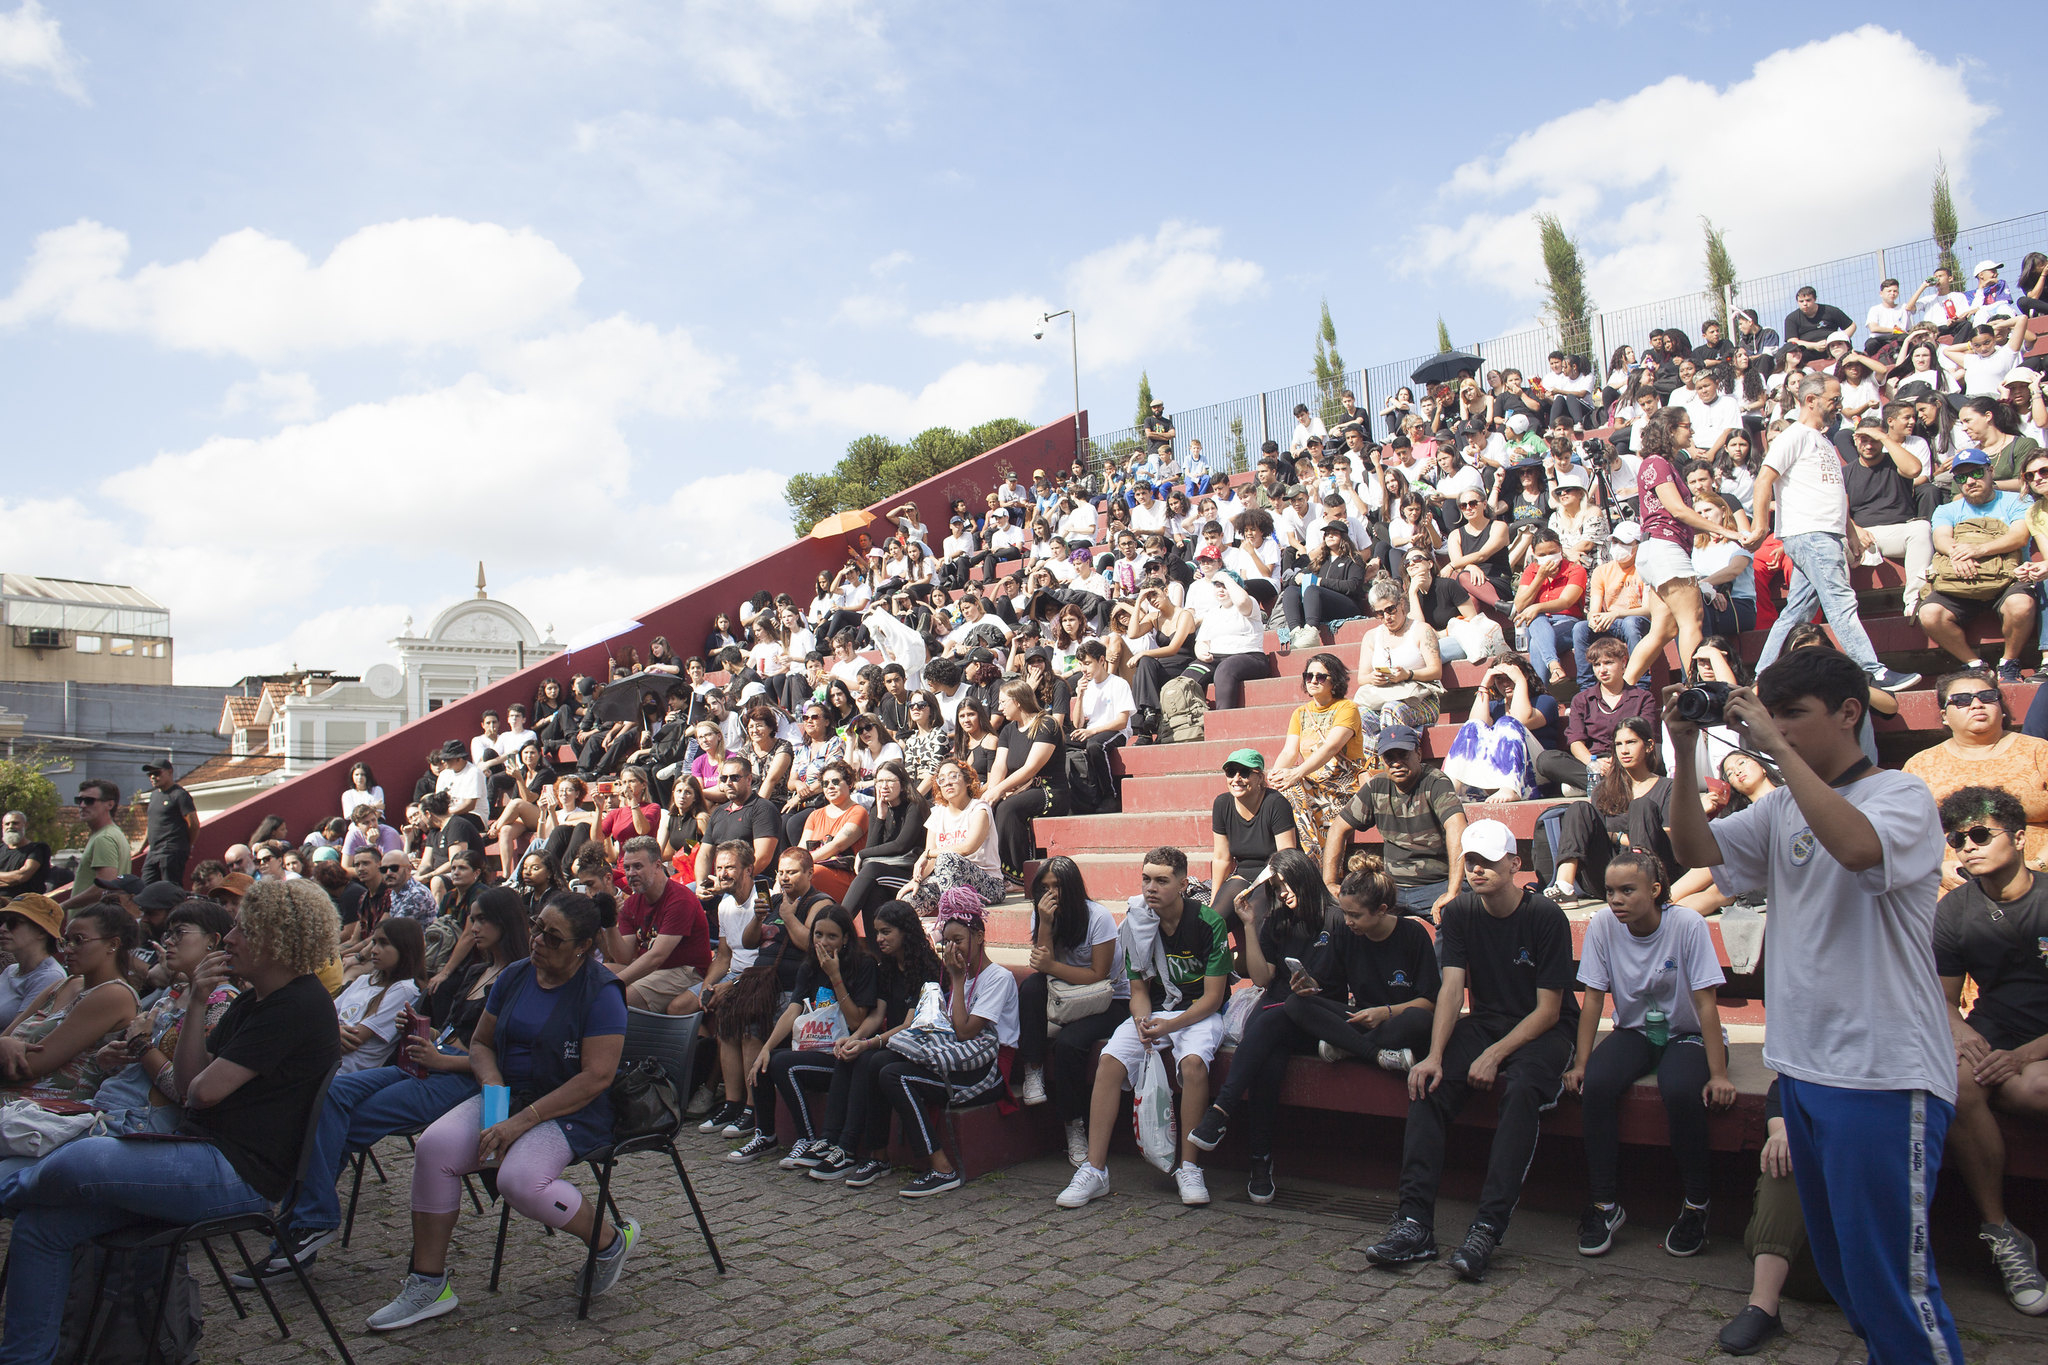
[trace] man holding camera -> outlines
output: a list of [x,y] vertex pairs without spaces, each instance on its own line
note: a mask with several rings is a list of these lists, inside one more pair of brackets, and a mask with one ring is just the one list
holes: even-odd
[[[1955,1112],[1955,1055],[1934,961],[1933,936],[1943,843],[1936,804],[1925,782],[1904,772],[1876,769],[1862,753],[1857,732],[1868,706],[1870,680],[1857,663],[1834,649],[1793,650],[1724,702],[1725,723],[1783,774],[1784,784],[1747,809],[1710,824],[1696,801],[1674,801],[1670,811],[1672,847],[1682,865],[1712,868],[1718,889],[1732,897],[1762,890],[1769,898],[1771,949],[1766,958],[1769,1019],[1763,1061],[1778,1074],[1792,1162],[1816,1267],[1853,1329],[1891,1361],[1961,1362],[1963,1354],[1928,1251],[1928,1221],[1946,1132]],[[1664,716],[1676,789],[1695,791],[1698,709],[1680,702],[1687,689],[1672,686],[1665,693]]]

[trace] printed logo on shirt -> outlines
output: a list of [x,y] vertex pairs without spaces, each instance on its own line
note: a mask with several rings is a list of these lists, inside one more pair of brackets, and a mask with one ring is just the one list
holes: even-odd
[[580,1062],[580,1039],[572,1038],[563,1043],[563,1059],[568,1062]]
[[1804,828],[1794,835],[1791,845],[1791,859],[1794,866],[1802,867],[1811,861],[1817,846],[1817,838],[1809,827]]
[[1390,988],[1406,988],[1411,986],[1411,981],[1406,972],[1398,969],[1388,978],[1387,983]]
[[2037,938],[2037,947],[2039,955],[2044,963],[2048,963],[2048,936]]
[[1535,967],[1530,947],[1524,946],[1518,950],[1517,955],[1511,965],[1520,966]]
[[1662,965],[1661,971],[1675,973],[1679,967],[1674,957],[1667,957]]

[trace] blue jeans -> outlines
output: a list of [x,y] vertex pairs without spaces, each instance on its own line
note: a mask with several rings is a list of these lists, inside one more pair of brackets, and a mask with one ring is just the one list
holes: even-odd
[[337,1181],[350,1147],[365,1146],[392,1134],[419,1131],[480,1091],[470,1074],[437,1072],[417,1079],[392,1066],[336,1075],[327,1096],[299,1200],[289,1214],[290,1227],[297,1232],[338,1228],[342,1222]]
[[1535,667],[1539,683],[1547,682],[1549,668],[1560,661],[1560,652],[1570,648],[1576,626],[1583,623],[1581,618],[1561,613],[1536,615],[1528,624],[1529,656]]
[[1650,618],[1646,616],[1617,616],[1608,629],[1595,631],[1586,620],[1577,620],[1572,629],[1571,646],[1576,662],[1577,681],[1581,690],[1592,687],[1596,681],[1587,657],[1587,649],[1592,640],[1598,638],[1618,638],[1625,644],[1631,653],[1649,631]]
[[1410,887],[1397,888],[1396,909],[1399,914],[1432,917],[1435,901],[1449,890],[1448,879]]
[[222,1153],[209,1142],[148,1142],[90,1136],[65,1145],[29,1169],[0,1181],[0,1213],[13,1219],[0,1365],[47,1365],[54,1355],[70,1286],[74,1248],[107,1232],[148,1218],[179,1223],[264,1211],[271,1203],[238,1175]]
[[1783,538],[1784,551],[1794,566],[1784,608],[1773,625],[1756,666],[1759,673],[1775,661],[1784,648],[1786,638],[1795,627],[1812,621],[1817,611],[1824,614],[1843,651],[1869,674],[1876,675],[1882,668],[1859,618],[1857,596],[1851,583],[1844,537],[1822,532],[1808,532]]

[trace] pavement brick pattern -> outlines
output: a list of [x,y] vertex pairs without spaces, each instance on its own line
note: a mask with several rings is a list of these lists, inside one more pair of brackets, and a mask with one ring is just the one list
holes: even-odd
[[[1238,1172],[1211,1173],[1212,1207],[1183,1209],[1166,1178],[1128,1157],[1113,1160],[1114,1194],[1080,1211],[1058,1211],[1051,1200],[1071,1172],[1058,1158],[988,1176],[948,1195],[914,1202],[897,1197],[901,1172],[862,1192],[821,1184],[767,1163],[735,1168],[693,1131],[683,1150],[730,1267],[716,1275],[672,1173],[646,1157],[628,1162],[618,1186],[620,1206],[646,1229],[620,1286],[577,1323],[572,1283],[582,1248],[515,1217],[501,1293],[485,1292],[496,1219],[465,1210],[450,1263],[463,1307],[453,1315],[383,1338],[366,1333],[361,1321],[394,1294],[409,1247],[408,1152],[394,1141],[379,1150],[391,1183],[367,1181],[352,1248],[322,1251],[315,1281],[362,1365],[627,1361],[787,1364],[965,1359],[1001,1364],[1195,1360],[1221,1365],[1274,1360],[1562,1365],[1721,1360],[1713,1336],[1745,1299],[1748,1263],[1728,1238],[1683,1263],[1656,1250],[1662,1227],[1647,1208],[1610,1258],[1591,1263],[1574,1254],[1572,1221],[1538,1213],[1520,1217],[1486,1284],[1464,1285],[1439,1264],[1399,1274],[1370,1269],[1361,1251],[1382,1229],[1354,1218],[1250,1206]],[[334,1356],[296,1286],[278,1291],[294,1337],[283,1344],[258,1303],[237,1323],[215,1284],[203,1284],[208,1324],[201,1359],[269,1365]],[[2016,1315],[1997,1294],[1987,1266],[1945,1271],[1972,1365],[2037,1365],[2048,1358],[2048,1324]],[[1759,1358],[1802,1365],[1860,1362],[1864,1353],[1835,1310],[1787,1302],[1788,1333]],[[1454,1245],[1470,1209],[1447,1201],[1439,1211],[1439,1240]]]

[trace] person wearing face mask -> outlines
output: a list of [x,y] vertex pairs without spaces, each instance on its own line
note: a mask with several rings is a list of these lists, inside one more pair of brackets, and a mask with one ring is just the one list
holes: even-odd
[[1584,619],[1587,584],[1586,568],[1565,558],[1558,532],[1547,527],[1535,533],[1530,563],[1523,569],[1514,603],[1514,622],[1528,631],[1530,658],[1539,670],[1547,670],[1550,683],[1563,682],[1567,675],[1560,657],[1560,644],[1568,648],[1578,626]]
[[1624,520],[1613,529],[1609,543],[1611,559],[1589,572],[1584,616],[1571,627],[1571,648],[1577,664],[1577,680],[1581,690],[1593,686],[1593,672],[1588,656],[1588,647],[1595,638],[1618,638],[1631,652],[1648,631],[1651,617],[1647,588],[1636,569],[1635,556],[1642,532],[1638,523]]

